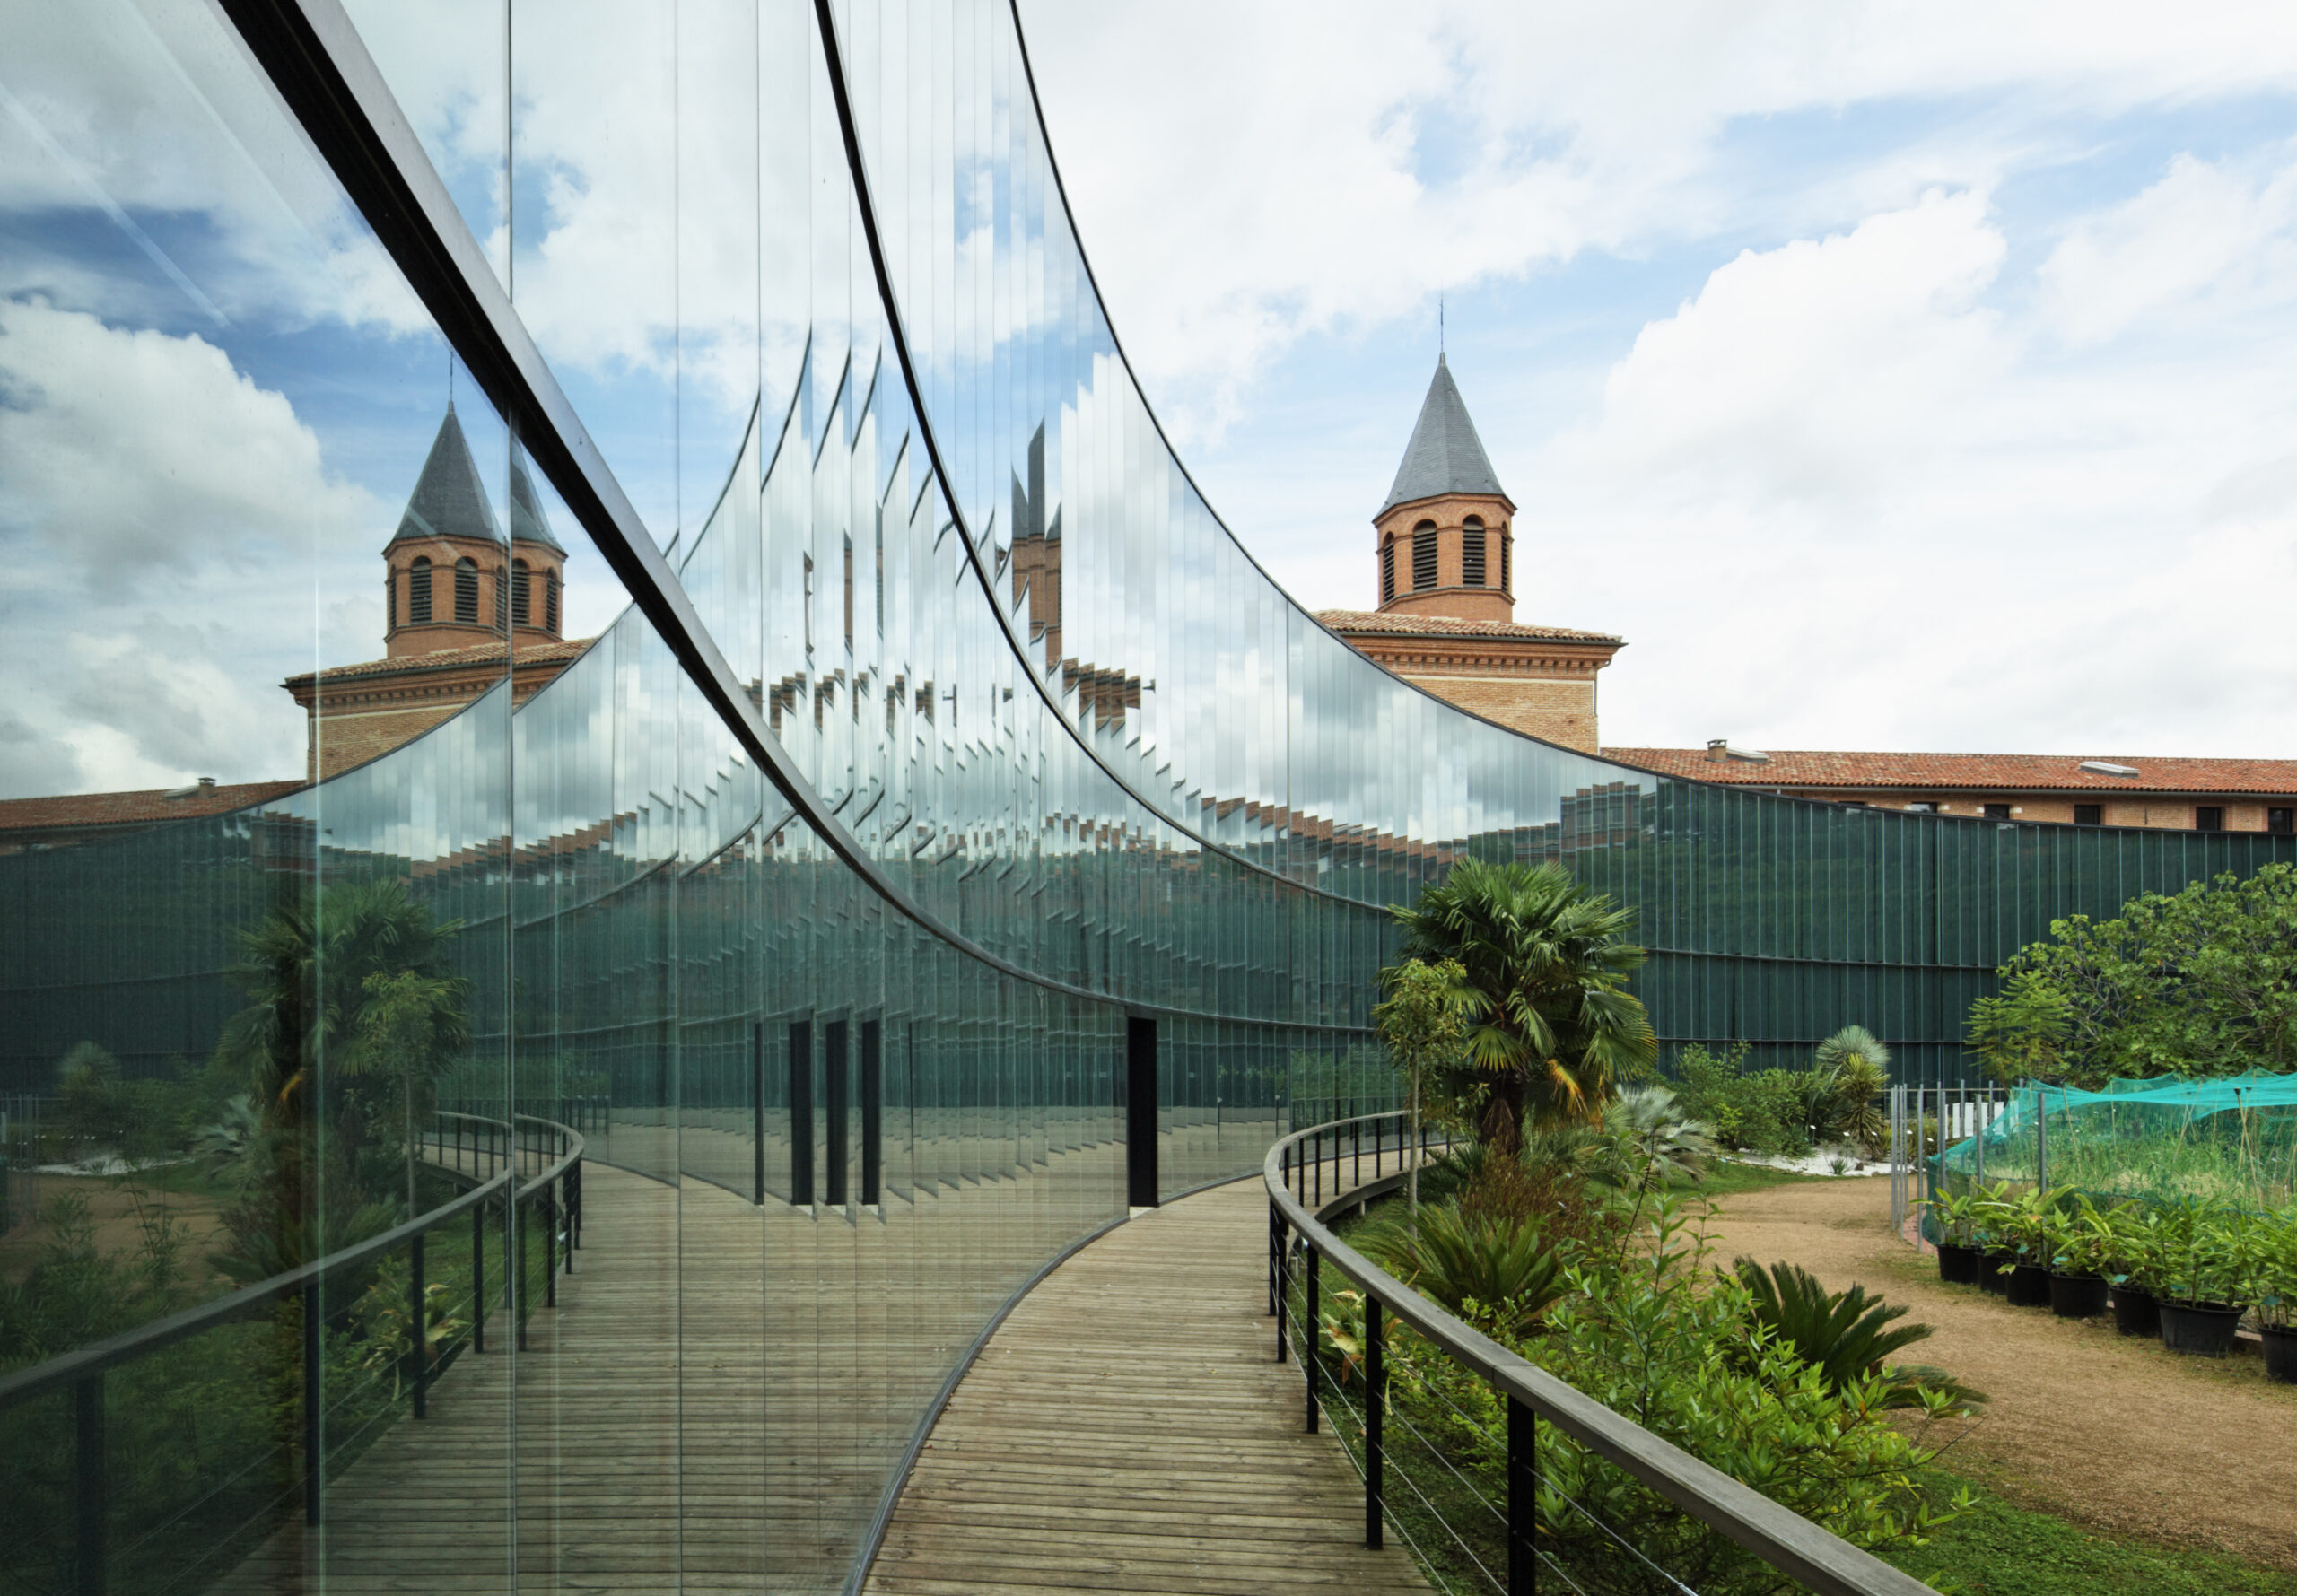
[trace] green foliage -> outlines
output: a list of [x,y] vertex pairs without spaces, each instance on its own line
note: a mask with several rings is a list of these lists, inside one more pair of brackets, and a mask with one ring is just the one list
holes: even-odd
[[1631,1190],[1647,1190],[1699,1182],[1715,1150],[1712,1128],[1683,1112],[1679,1095],[1668,1086],[1654,1085],[1625,1088],[1604,1108],[1598,1177],[1607,1184]]
[[[1456,960],[1406,960],[1380,972],[1387,997],[1372,1009],[1371,1017],[1393,1061],[1405,1079],[1411,1144],[1419,1146],[1423,1102],[1435,1083],[1466,1072],[1471,1003],[1463,967]],[[1419,1199],[1419,1169],[1413,1164],[1407,1184],[1409,1204],[1416,1214]]]
[[2078,1528],[2061,1517],[2013,1505],[1983,1488],[1934,1470],[1923,1478],[1924,1488],[1936,1499],[1956,1498],[1965,1504],[1956,1517],[1919,1545],[1901,1543],[1882,1549],[1883,1559],[1939,1589],[1973,1596],[2297,1596],[2297,1574],[2263,1570],[2228,1558],[2184,1548],[2174,1550]]
[[132,1252],[100,1251],[85,1197],[74,1191],[50,1199],[43,1216],[50,1229],[39,1259],[21,1282],[0,1282],[0,1370],[30,1365],[189,1305],[190,1286],[182,1266],[183,1228],[162,1209],[144,1201],[141,1192],[130,1186],[138,1238]]
[[1415,1225],[1384,1226],[1366,1232],[1358,1248],[1393,1275],[1488,1333],[1518,1336],[1528,1333],[1564,1290],[1558,1257],[1535,1231],[1498,1219],[1464,1215],[1455,1204],[1423,1207]]
[[1732,1150],[1766,1156],[1795,1156],[1811,1150],[1804,1073],[1775,1069],[1751,1071],[1745,1067],[1751,1048],[1744,1042],[1718,1055],[1698,1044],[1686,1047],[1676,1060],[1684,1113],[1712,1127],[1716,1140]]
[[1888,1408],[1925,1408],[1929,1392],[1942,1392],[1964,1409],[1984,1401],[1981,1394],[1958,1383],[1935,1366],[1892,1365],[1891,1355],[1935,1333],[1925,1324],[1892,1325],[1909,1311],[1904,1306],[1890,1306],[1856,1284],[1846,1292],[1830,1293],[1808,1271],[1781,1261],[1767,1270],[1748,1257],[1734,1260],[1734,1273],[1748,1293],[1751,1329],[1760,1330],[1819,1373],[1830,1389],[1841,1392],[1880,1382],[1882,1405]]
[[1803,1086],[1805,1121],[1819,1142],[1855,1141],[1871,1156],[1879,1156],[1888,1141],[1887,1121],[1877,1100],[1887,1086],[1890,1051],[1862,1026],[1851,1025],[1839,1030],[1819,1045]]
[[1655,1034],[1642,1004],[1627,990],[1628,977],[1645,962],[1646,951],[1623,940],[1632,912],[1579,885],[1561,865],[1489,864],[1468,858],[1411,906],[1391,906],[1403,929],[1403,955],[1422,962],[1456,961],[1464,973],[1460,993],[1473,1024],[1465,1048],[1472,1068],[1489,1088],[1480,1134],[1510,1156],[1520,1146],[1526,1114],[1535,1110],[1542,1118],[1594,1118],[1616,1080],[1646,1070],[1655,1056]]
[[2228,873],[2171,894],[2148,894],[2127,902],[2118,918],[2094,922],[2081,915],[2052,922],[2050,940],[2029,945],[2001,967],[2004,992],[1972,1005],[1970,1043],[2004,1078],[2037,1075],[2093,1089],[2116,1077],[2221,1077],[2258,1068],[2282,1073],[2297,1067],[2297,866],[2273,863],[2245,879]]
[[[1850,1378],[1837,1385],[1777,1337],[1747,1333],[1755,1313],[1745,1285],[1703,1273],[1704,1244],[1678,1205],[1667,1202],[1654,1217],[1644,1246],[1595,1257],[1570,1272],[1574,1291],[1549,1318],[1549,1332],[1530,1355],[1576,1388],[1855,1544],[1872,1548],[1922,1538],[1952,1515],[1915,1489],[1914,1473],[1936,1454],[1922,1442],[1929,1424],[1956,1406],[1945,1391],[1918,1390],[1911,1396],[1915,1419],[1902,1427],[1888,1419],[1893,1383],[1882,1376]],[[1584,1503],[1687,1585],[1704,1592],[1771,1592],[1797,1589],[1792,1582],[1682,1515],[1664,1500],[1542,1425],[1541,1520],[1566,1559],[1601,1560],[1601,1536],[1563,1498]]]

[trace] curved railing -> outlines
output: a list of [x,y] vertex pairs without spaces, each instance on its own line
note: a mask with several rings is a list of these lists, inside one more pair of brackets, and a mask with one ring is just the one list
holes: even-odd
[[[324,1339],[328,1322],[342,1307],[324,1301],[325,1286],[406,1249],[409,1260],[409,1344],[404,1374],[414,1419],[426,1418],[428,1389],[435,1372],[464,1347],[484,1353],[487,1312],[485,1241],[490,1210],[501,1214],[515,1251],[505,1280],[519,1346],[524,1347],[528,1314],[525,1215],[539,1209],[544,1246],[544,1306],[555,1306],[555,1278],[581,1241],[582,1136],[564,1124],[524,1114],[505,1120],[441,1112],[416,1143],[432,1165],[471,1185],[459,1196],[366,1240],[222,1296],[0,1377],[0,1412],[69,1388],[73,1405],[74,1584],[80,1596],[101,1596],[113,1522],[104,1385],[108,1373],[211,1330],[257,1315],[292,1296],[301,1304],[301,1467],[305,1522],[321,1522],[326,1470]],[[424,1238],[466,1213],[471,1219],[472,1313],[465,1338],[432,1350],[426,1347]]]
[[[1320,1265],[1330,1265],[1364,1291],[1363,1474],[1367,1491],[1367,1545],[1377,1548],[1383,1537],[1385,1393],[1384,1323],[1391,1315],[1489,1386],[1507,1404],[1507,1492],[1501,1510],[1507,1523],[1506,1590],[1530,1592],[1535,1580],[1534,1507],[1539,1478],[1534,1419],[1542,1419],[1782,1574],[1826,1596],[1934,1596],[1931,1588],[1675,1446],[1486,1337],[1349,1247],[1323,1221],[1401,1182],[1411,1162],[1405,1114],[1391,1112],[1312,1127],[1279,1141],[1264,1160],[1263,1177],[1271,1205],[1270,1303],[1278,1325],[1278,1360],[1286,1359],[1293,1252],[1298,1252],[1309,1303],[1315,1302]],[[1316,1428],[1323,1378],[1313,1339],[1303,1341],[1308,1428]],[[1367,1140],[1375,1179],[1360,1181]],[[1318,1199],[1328,1178],[1333,1199]],[[1351,1159],[1358,1179],[1345,1181]]]

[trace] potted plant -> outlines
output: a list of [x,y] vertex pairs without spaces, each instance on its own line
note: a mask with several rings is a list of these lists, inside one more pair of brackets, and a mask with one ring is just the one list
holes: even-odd
[[2245,1284],[2255,1305],[2268,1380],[2297,1384],[2297,1208],[2258,1221],[2250,1229]]
[[1972,1192],[1958,1196],[1942,1192],[1926,1205],[1938,1229],[1939,1278],[1949,1283],[1978,1284],[1981,1253],[1974,1239],[1981,1193]]
[[2127,1205],[2114,1211],[2111,1220],[2113,1239],[2105,1272],[2109,1281],[2109,1298],[2118,1335],[2157,1336],[2160,1332],[2159,1305],[2151,1285],[2162,1264],[2153,1214]]
[[1978,1279],[1980,1289],[1998,1295],[2007,1295],[2010,1270],[2016,1261],[2015,1245],[2010,1235],[2015,1210],[2005,1183],[1981,1189],[1973,1194],[1971,1210],[1971,1243],[1980,1255]]
[[2160,1305],[2162,1343],[2171,1350],[2204,1356],[2223,1356],[2230,1353],[2243,1309],[2234,1299],[2247,1272],[2249,1217],[2233,1210],[2191,1202],[2163,1208],[2156,1217],[2162,1251],[2153,1283]]
[[2013,1258],[2004,1293],[2013,1306],[2039,1307],[2050,1305],[2049,1269],[2059,1211],[2048,1192],[2037,1189],[2005,1202],[1999,1223]]
[[2087,1194],[2081,1194],[2073,1210],[2059,1209],[2050,1236],[2048,1286],[2052,1312],[2059,1317],[2089,1318],[2106,1313],[2109,1304],[2109,1275],[2118,1238],[2113,1217],[2123,1205],[2101,1210]]

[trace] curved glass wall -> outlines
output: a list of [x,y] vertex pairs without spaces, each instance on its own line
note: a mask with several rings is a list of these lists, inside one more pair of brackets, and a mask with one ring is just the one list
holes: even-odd
[[[2290,852],[2288,840],[2000,824],[1842,808],[1656,778],[1520,737],[1432,700],[1361,659],[1271,584],[1192,488],[1126,368],[1070,224],[1008,7],[844,3],[703,0],[570,20],[555,7],[392,5],[302,6],[349,69],[368,51],[467,229],[474,266],[545,359],[635,522],[604,519],[472,382],[501,352],[444,337],[328,166],[342,130],[302,127],[230,23],[195,0],[119,0],[0,22],[0,532],[8,541],[0,842],[0,1042],[11,1230],[0,1239],[0,1471],[28,1532],[0,1557],[25,1591],[722,1585],[832,1591],[858,1578],[907,1455],[974,1340],[1037,1270],[1147,1198],[1249,1173],[1285,1129],[1387,1101],[1366,1016],[1398,902],[1467,855],[1558,859],[1635,907],[1655,957],[1638,985],[1669,1042],[1751,1040],[1785,1058],[1852,1020],[1889,1038],[1909,1069],[1960,1068],[1960,1019],[2000,959],[2059,916]],[[214,1326],[34,1389],[57,1360],[450,1208],[453,1224]],[[459,580],[418,613],[398,565],[379,596],[375,552],[419,509]],[[513,616],[512,538],[563,540],[565,617]],[[633,526],[695,621],[666,631],[623,584]],[[457,527],[420,490],[450,402],[469,459]],[[522,1182],[580,1137],[582,1180],[455,1208],[511,1156]],[[697,661],[714,650],[747,702],[721,716]],[[435,651],[401,635],[450,617],[473,631]]]

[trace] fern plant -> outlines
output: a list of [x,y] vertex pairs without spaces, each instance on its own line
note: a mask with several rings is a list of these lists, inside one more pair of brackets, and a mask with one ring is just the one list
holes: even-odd
[[1926,1392],[1943,1392],[1965,1410],[1984,1402],[1984,1396],[1932,1365],[1891,1364],[1891,1355],[1935,1333],[1931,1326],[1917,1323],[1893,1326],[1909,1312],[1904,1305],[1890,1305],[1855,1285],[1846,1292],[1830,1293],[1810,1272],[1783,1261],[1767,1269],[1742,1256],[1733,1265],[1737,1279],[1746,1288],[1751,1324],[1775,1344],[1786,1347],[1838,1392],[1847,1392],[1880,1379],[1882,1408],[1926,1408]]

